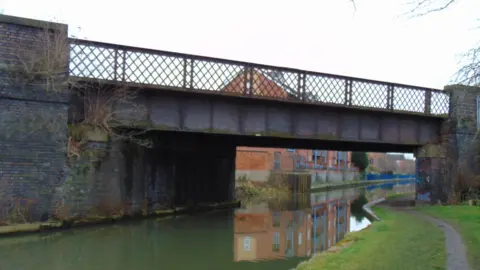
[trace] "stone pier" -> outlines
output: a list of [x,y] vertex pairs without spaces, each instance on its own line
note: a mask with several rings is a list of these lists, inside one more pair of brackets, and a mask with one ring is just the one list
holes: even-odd
[[461,85],[445,86],[445,90],[450,93],[450,118],[443,123],[441,130],[441,140],[431,143],[419,148],[416,152],[417,182],[417,200],[426,201],[433,203],[445,203],[459,201],[459,197],[466,187],[471,185],[470,180],[480,173],[479,159],[480,148],[478,139],[476,135],[480,126],[480,88]]

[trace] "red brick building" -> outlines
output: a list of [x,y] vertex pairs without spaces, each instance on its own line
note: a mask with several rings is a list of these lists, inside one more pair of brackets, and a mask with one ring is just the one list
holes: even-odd
[[413,174],[415,173],[415,160],[410,159],[406,159],[403,154],[379,153],[368,153],[369,162],[371,167],[378,172],[388,172],[390,171],[394,173]]
[[[237,176],[246,175],[253,180],[262,181],[262,179],[267,179],[271,170],[283,170],[290,171],[296,169],[306,169],[304,168],[318,169],[330,167],[333,168],[346,168],[351,167],[350,160],[350,153],[345,152],[295,149],[266,148],[238,147],[236,160]],[[224,86],[222,91],[234,94],[244,94],[249,93],[259,96],[284,99],[298,99],[298,94],[295,85],[298,82],[289,77],[287,72],[272,71],[268,70],[254,69],[251,74],[240,73]]]
[[316,150],[295,149],[273,148],[245,147],[237,147],[236,166],[236,172],[237,178],[244,176],[251,180],[258,181],[266,181],[272,170],[291,171],[297,169],[324,170],[328,168],[335,170],[339,170],[353,167],[351,161],[351,152]]

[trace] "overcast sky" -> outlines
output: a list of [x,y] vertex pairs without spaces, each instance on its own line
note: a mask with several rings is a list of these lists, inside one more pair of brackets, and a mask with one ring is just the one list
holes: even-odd
[[412,19],[402,15],[407,10],[406,2],[412,0],[356,0],[356,12],[349,0],[228,0],[159,0],[153,1],[141,0],[131,1],[93,0],[76,1],[64,0],[0,0],[0,8],[6,14],[68,23],[72,34],[92,40],[225,58],[325,72],[437,88],[441,89],[452,77],[456,69],[460,54],[480,40],[479,32],[475,28],[480,2],[476,0],[463,0],[446,11],[419,18]]
[[338,74],[442,89],[451,79],[457,69],[460,54],[480,41],[477,18],[480,0],[461,0],[446,11],[419,18],[410,18],[404,15],[408,8],[406,4],[409,0],[357,0],[355,9],[349,0],[198,0],[138,0],[134,1],[92,0],[77,1],[65,0],[0,0],[0,8],[5,14],[68,23],[71,35],[98,41],[195,54]]

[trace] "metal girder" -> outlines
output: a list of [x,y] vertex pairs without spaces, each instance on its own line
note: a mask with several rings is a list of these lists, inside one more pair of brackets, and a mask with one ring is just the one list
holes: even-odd
[[144,107],[148,108],[148,114],[139,113],[145,118],[137,121],[148,121],[151,129],[156,130],[186,131],[208,133],[251,136],[262,136],[295,139],[312,139],[324,141],[334,141],[406,145],[417,146],[430,142],[439,140],[440,134],[441,119],[424,117],[419,115],[398,114],[361,111],[349,108],[342,108],[288,104],[226,97],[197,94],[181,94],[165,91],[155,93],[149,92],[149,98],[139,98],[137,102],[145,102]]

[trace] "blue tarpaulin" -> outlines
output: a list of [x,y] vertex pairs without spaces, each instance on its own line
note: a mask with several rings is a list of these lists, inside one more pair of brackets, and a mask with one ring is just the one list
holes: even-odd
[[397,182],[379,184],[375,184],[366,188],[369,190],[372,190],[378,188],[392,188],[396,184],[400,184],[402,185],[411,183],[416,179],[416,175],[414,174],[367,174],[365,178],[368,182],[369,179],[370,181],[377,180],[387,180],[400,179],[404,179],[406,180],[401,180]]

